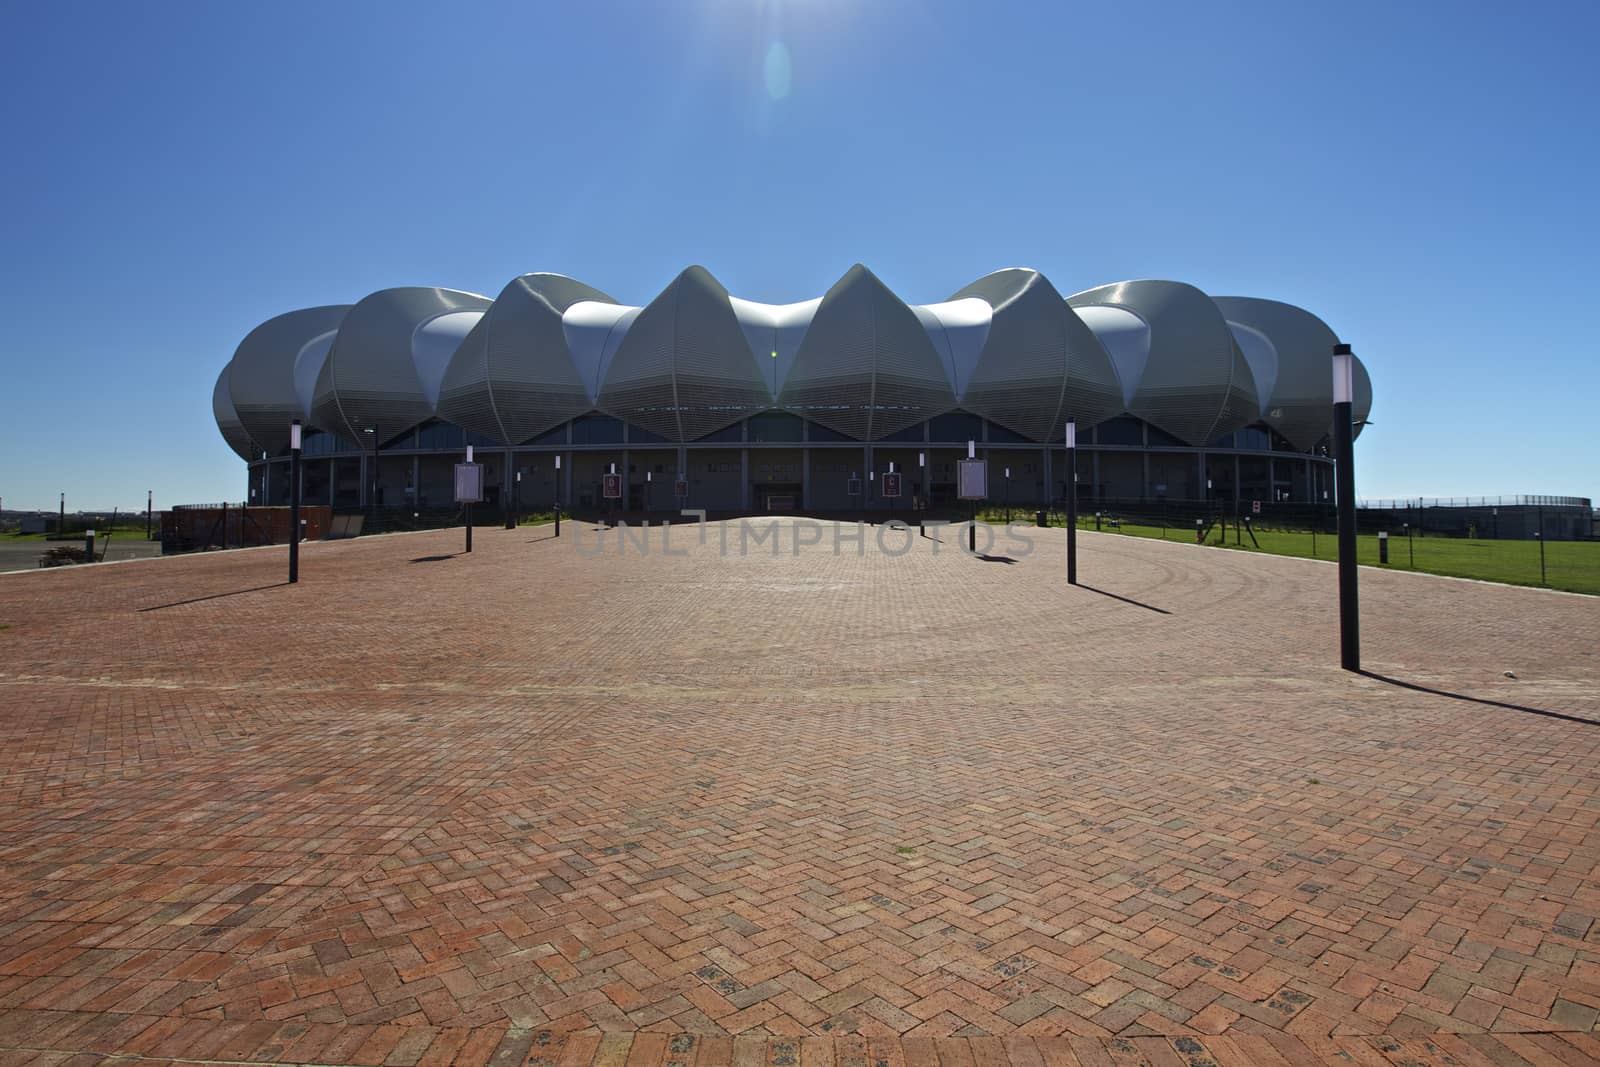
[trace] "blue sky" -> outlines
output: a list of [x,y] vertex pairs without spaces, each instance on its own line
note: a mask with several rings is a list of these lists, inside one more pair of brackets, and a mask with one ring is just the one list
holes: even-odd
[[387,285],[441,285],[494,295],[517,273],[569,273],[629,303],[645,303],[689,263],[705,264],[735,295],[768,302],[814,298],[859,260],[908,301],[933,302],[1000,266],[1036,266],[1065,293],[1132,277],[1178,278],[1215,294],[1275,297],[1313,309],[1358,350],[1375,380],[1374,422],[1357,447],[1362,497],[1530,492],[1600,496],[1599,362],[1594,337],[1600,82],[1590,50],[1600,31],[1600,5],[910,3],[893,0],[675,0],[563,4],[5,3],[0,55],[0,273],[0,493],[6,506],[127,507],[240,498],[244,469],[214,429],[209,391],[238,340],[259,321],[293,307],[352,301]]

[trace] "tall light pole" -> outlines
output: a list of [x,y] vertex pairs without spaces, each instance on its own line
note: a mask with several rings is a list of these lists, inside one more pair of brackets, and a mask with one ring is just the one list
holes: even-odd
[[[970,503],[969,546],[969,553],[976,555],[976,516],[978,505],[977,499],[975,497]],[[975,440],[968,439],[967,450],[969,460],[975,459]],[[985,484],[986,493],[987,488]]]
[[1337,527],[1341,667],[1350,671],[1360,671],[1356,512],[1353,464],[1353,351],[1349,344],[1336,344],[1333,349],[1333,392]]
[[[473,530],[472,503],[470,499],[464,502],[465,532],[465,552],[470,553],[472,549],[472,534]],[[466,465],[473,464],[474,448],[469,443],[466,447]]]
[[560,522],[561,514],[560,493],[561,471],[561,455],[556,453],[554,463],[554,536],[560,538]]
[[[927,478],[926,451],[919,451],[918,455],[919,475],[918,493],[921,497],[920,504],[917,508],[920,512],[925,512],[929,506]],[[925,537],[925,520],[921,514],[918,514],[919,537]],[[914,505],[918,503],[914,499]]]
[[376,515],[378,484],[378,436],[376,425],[364,428],[364,433],[370,436],[372,443],[372,469],[369,487],[368,524],[371,528],[366,532],[371,533],[376,532]]
[[290,509],[289,524],[290,528],[288,580],[291,584],[298,582],[298,573],[300,530],[302,425],[300,419],[293,419],[290,428]]
[[1077,508],[1076,431],[1075,419],[1068,419],[1065,426],[1066,465],[1068,469],[1069,477],[1067,489],[1067,579],[1069,584],[1077,585],[1077,560],[1076,537]]
[[147,491],[147,528],[146,533],[148,542],[151,538],[152,532],[153,498],[153,489]]

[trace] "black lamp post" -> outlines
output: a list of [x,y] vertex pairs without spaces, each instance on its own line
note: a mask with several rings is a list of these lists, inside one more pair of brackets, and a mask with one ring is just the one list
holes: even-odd
[[556,454],[554,464],[555,473],[554,480],[554,536],[558,538],[560,534],[560,520],[561,516],[560,493],[561,465],[561,456]]
[[[467,554],[472,552],[472,539],[473,527],[472,504],[470,499],[464,502],[465,534],[465,546],[464,550]],[[466,462],[469,466],[473,464],[474,448],[469,443],[466,447]],[[481,481],[479,481],[479,490],[481,493]]]
[[300,534],[301,474],[302,425],[300,419],[293,419],[290,428],[290,510],[289,523],[290,529],[288,579],[289,583],[298,583],[298,561]]
[[1076,428],[1075,419],[1068,419],[1065,426],[1065,438],[1066,460],[1069,477],[1067,485],[1067,579],[1069,584],[1077,585],[1077,564],[1076,533],[1077,513]]
[[146,528],[147,541],[151,540],[152,532],[153,500],[153,490],[147,490],[147,530]]
[[[976,532],[978,501],[975,499],[970,502],[969,545],[969,553],[976,555]],[[975,441],[969,439],[967,446],[969,460],[975,459]],[[985,478],[985,489],[987,494],[986,476]]]
[[515,529],[517,524],[517,513],[520,509],[520,486],[523,473],[518,469],[514,474],[514,482],[513,497],[506,507],[505,529]]
[[1336,344],[1333,350],[1333,378],[1335,463],[1337,516],[1338,572],[1341,666],[1348,671],[1360,671],[1360,657],[1355,486],[1353,467],[1353,351],[1349,344]]
[[364,428],[364,433],[370,436],[372,444],[372,469],[369,487],[368,525],[372,528],[366,532],[372,533],[376,531],[376,516],[378,485],[378,436],[376,425]]

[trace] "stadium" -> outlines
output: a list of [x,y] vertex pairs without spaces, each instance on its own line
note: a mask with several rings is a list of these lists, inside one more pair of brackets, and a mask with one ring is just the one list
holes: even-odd
[[[604,473],[621,473],[622,509],[788,510],[821,513],[949,506],[956,498],[956,466],[971,442],[989,463],[991,499],[1022,507],[1063,500],[1069,484],[1062,436],[1069,418],[1078,424],[1078,500],[1327,502],[1332,496],[1330,353],[1337,334],[1308,310],[1264,298],[1216,296],[1175,281],[1129,280],[1064,296],[1039,271],[1014,268],[990,273],[938,303],[908,304],[859,264],[819,298],[780,306],[733,297],[704,267],[689,267],[644,307],[628,306],[573,278],[541,273],[518,276],[495,298],[450,289],[410,287],[379,290],[356,303],[290,311],[261,324],[244,337],[213,389],[214,416],[225,441],[248,465],[248,503],[287,504],[290,420],[305,421],[302,497],[308,503],[415,513],[454,507],[452,470],[470,443],[485,469],[487,503],[519,510],[601,506]],[[1355,410],[1358,432],[1372,407],[1371,379],[1357,362]],[[884,473],[899,472],[903,495],[886,499]]]

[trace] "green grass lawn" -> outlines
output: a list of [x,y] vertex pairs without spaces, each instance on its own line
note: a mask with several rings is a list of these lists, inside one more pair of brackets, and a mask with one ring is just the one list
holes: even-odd
[[[1545,546],[1545,580],[1541,583],[1539,543],[1534,541],[1465,539],[1441,537],[1407,538],[1390,536],[1389,568],[1521,585],[1540,586],[1600,596],[1600,542],[1550,541]],[[1237,545],[1238,535],[1230,522],[1225,543],[1230,550],[1336,560],[1336,544],[1333,534],[1256,530],[1257,549],[1246,531],[1241,545]],[[1193,528],[1146,526],[1123,523],[1119,529],[1103,526],[1105,532],[1194,544]],[[1364,565],[1379,565],[1378,537],[1364,534],[1358,538],[1357,560]],[[1093,515],[1084,520],[1080,516],[1080,528],[1094,529]],[[1217,546],[1219,531],[1213,528],[1207,543]]]
[[[109,529],[103,525],[95,527],[97,544],[103,541],[109,532],[113,534],[115,539],[133,538],[145,540],[145,523],[141,517],[136,524],[119,522],[114,528]],[[53,532],[45,533],[22,534],[13,530],[0,531],[0,538],[4,543],[37,541],[44,542],[55,536]],[[77,543],[81,545],[84,535],[82,529],[71,529],[60,543]],[[159,525],[152,531],[159,536]]]

